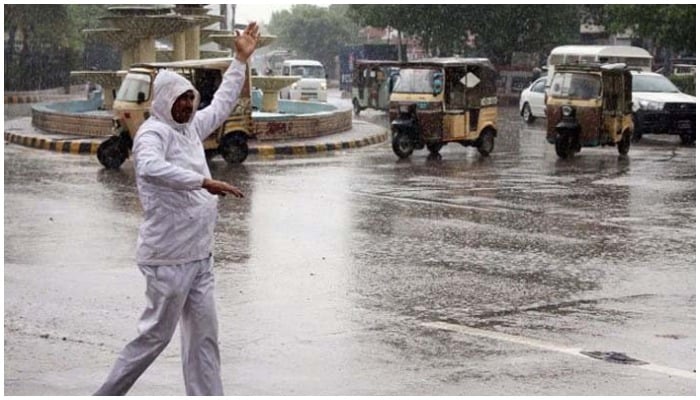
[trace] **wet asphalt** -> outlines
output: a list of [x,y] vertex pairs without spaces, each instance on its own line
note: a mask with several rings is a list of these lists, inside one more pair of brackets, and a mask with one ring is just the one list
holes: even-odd
[[[227,395],[694,395],[696,355],[696,148],[681,147],[676,136],[650,136],[633,145],[628,157],[619,157],[616,148],[584,148],[573,160],[561,161],[544,138],[544,121],[528,125],[518,119],[517,109],[501,108],[499,134],[492,156],[484,158],[474,149],[451,144],[442,149],[440,159],[430,159],[424,149],[399,162],[388,143],[322,155],[265,160],[252,157],[240,166],[228,166],[219,157],[210,165],[214,176],[240,186],[247,198],[221,198],[215,248],[218,307],[224,388]],[[105,171],[93,157],[48,152],[6,144],[4,149],[5,307],[5,395],[88,395],[98,388],[122,346],[136,334],[136,321],[144,306],[144,282],[133,260],[140,211],[130,159],[119,171]],[[169,347],[132,388],[132,395],[184,395],[179,358],[178,332]],[[385,113],[365,110],[360,119],[386,125]]]

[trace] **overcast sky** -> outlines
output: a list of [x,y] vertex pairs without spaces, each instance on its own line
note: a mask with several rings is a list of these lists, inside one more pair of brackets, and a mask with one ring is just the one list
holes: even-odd
[[[293,2],[282,3],[262,4],[260,2],[256,3],[247,3],[236,3],[236,23],[246,23],[250,21],[255,21],[261,23],[269,23],[273,12],[291,8]],[[307,1],[298,3],[311,4],[322,6],[327,6],[332,3],[331,1],[323,2],[305,2]]]

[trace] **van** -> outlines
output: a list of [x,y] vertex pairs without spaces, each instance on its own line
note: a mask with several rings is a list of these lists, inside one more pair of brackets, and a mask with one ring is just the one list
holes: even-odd
[[554,48],[551,52],[547,60],[547,85],[548,87],[555,72],[555,66],[565,64],[601,64],[624,63],[630,68],[648,71],[652,71],[652,57],[650,53],[644,49],[635,46],[615,45],[567,45]]
[[300,80],[285,88],[280,91],[280,98],[294,100],[313,100],[325,102],[327,99],[327,74],[324,67],[320,62],[313,60],[285,60],[282,64],[281,76],[301,76]]

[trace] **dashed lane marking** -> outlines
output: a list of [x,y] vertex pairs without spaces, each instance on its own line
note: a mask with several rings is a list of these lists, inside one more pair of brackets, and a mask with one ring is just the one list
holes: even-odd
[[[421,325],[429,328],[449,331],[470,336],[474,336],[509,342],[551,351],[582,357],[593,361],[593,359],[581,353],[582,349],[567,347],[530,338],[518,336],[497,332],[473,328],[461,325],[437,321],[433,322],[422,323]],[[643,365],[623,364],[627,366],[639,368],[650,371],[673,376],[695,380],[697,375],[693,372],[649,363]]]

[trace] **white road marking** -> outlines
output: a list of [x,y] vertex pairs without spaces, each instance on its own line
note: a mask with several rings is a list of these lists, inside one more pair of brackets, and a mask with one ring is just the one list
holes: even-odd
[[[552,343],[545,342],[535,339],[486,330],[478,329],[456,324],[436,321],[424,323],[420,325],[430,328],[450,331],[471,336],[476,336],[519,344],[527,346],[534,347],[549,351],[553,351],[581,357],[591,360],[593,359],[581,353],[582,349],[578,348],[565,347]],[[627,366],[639,368],[654,372],[695,380],[697,375],[693,372],[655,364],[636,365],[632,364],[624,364]]]

